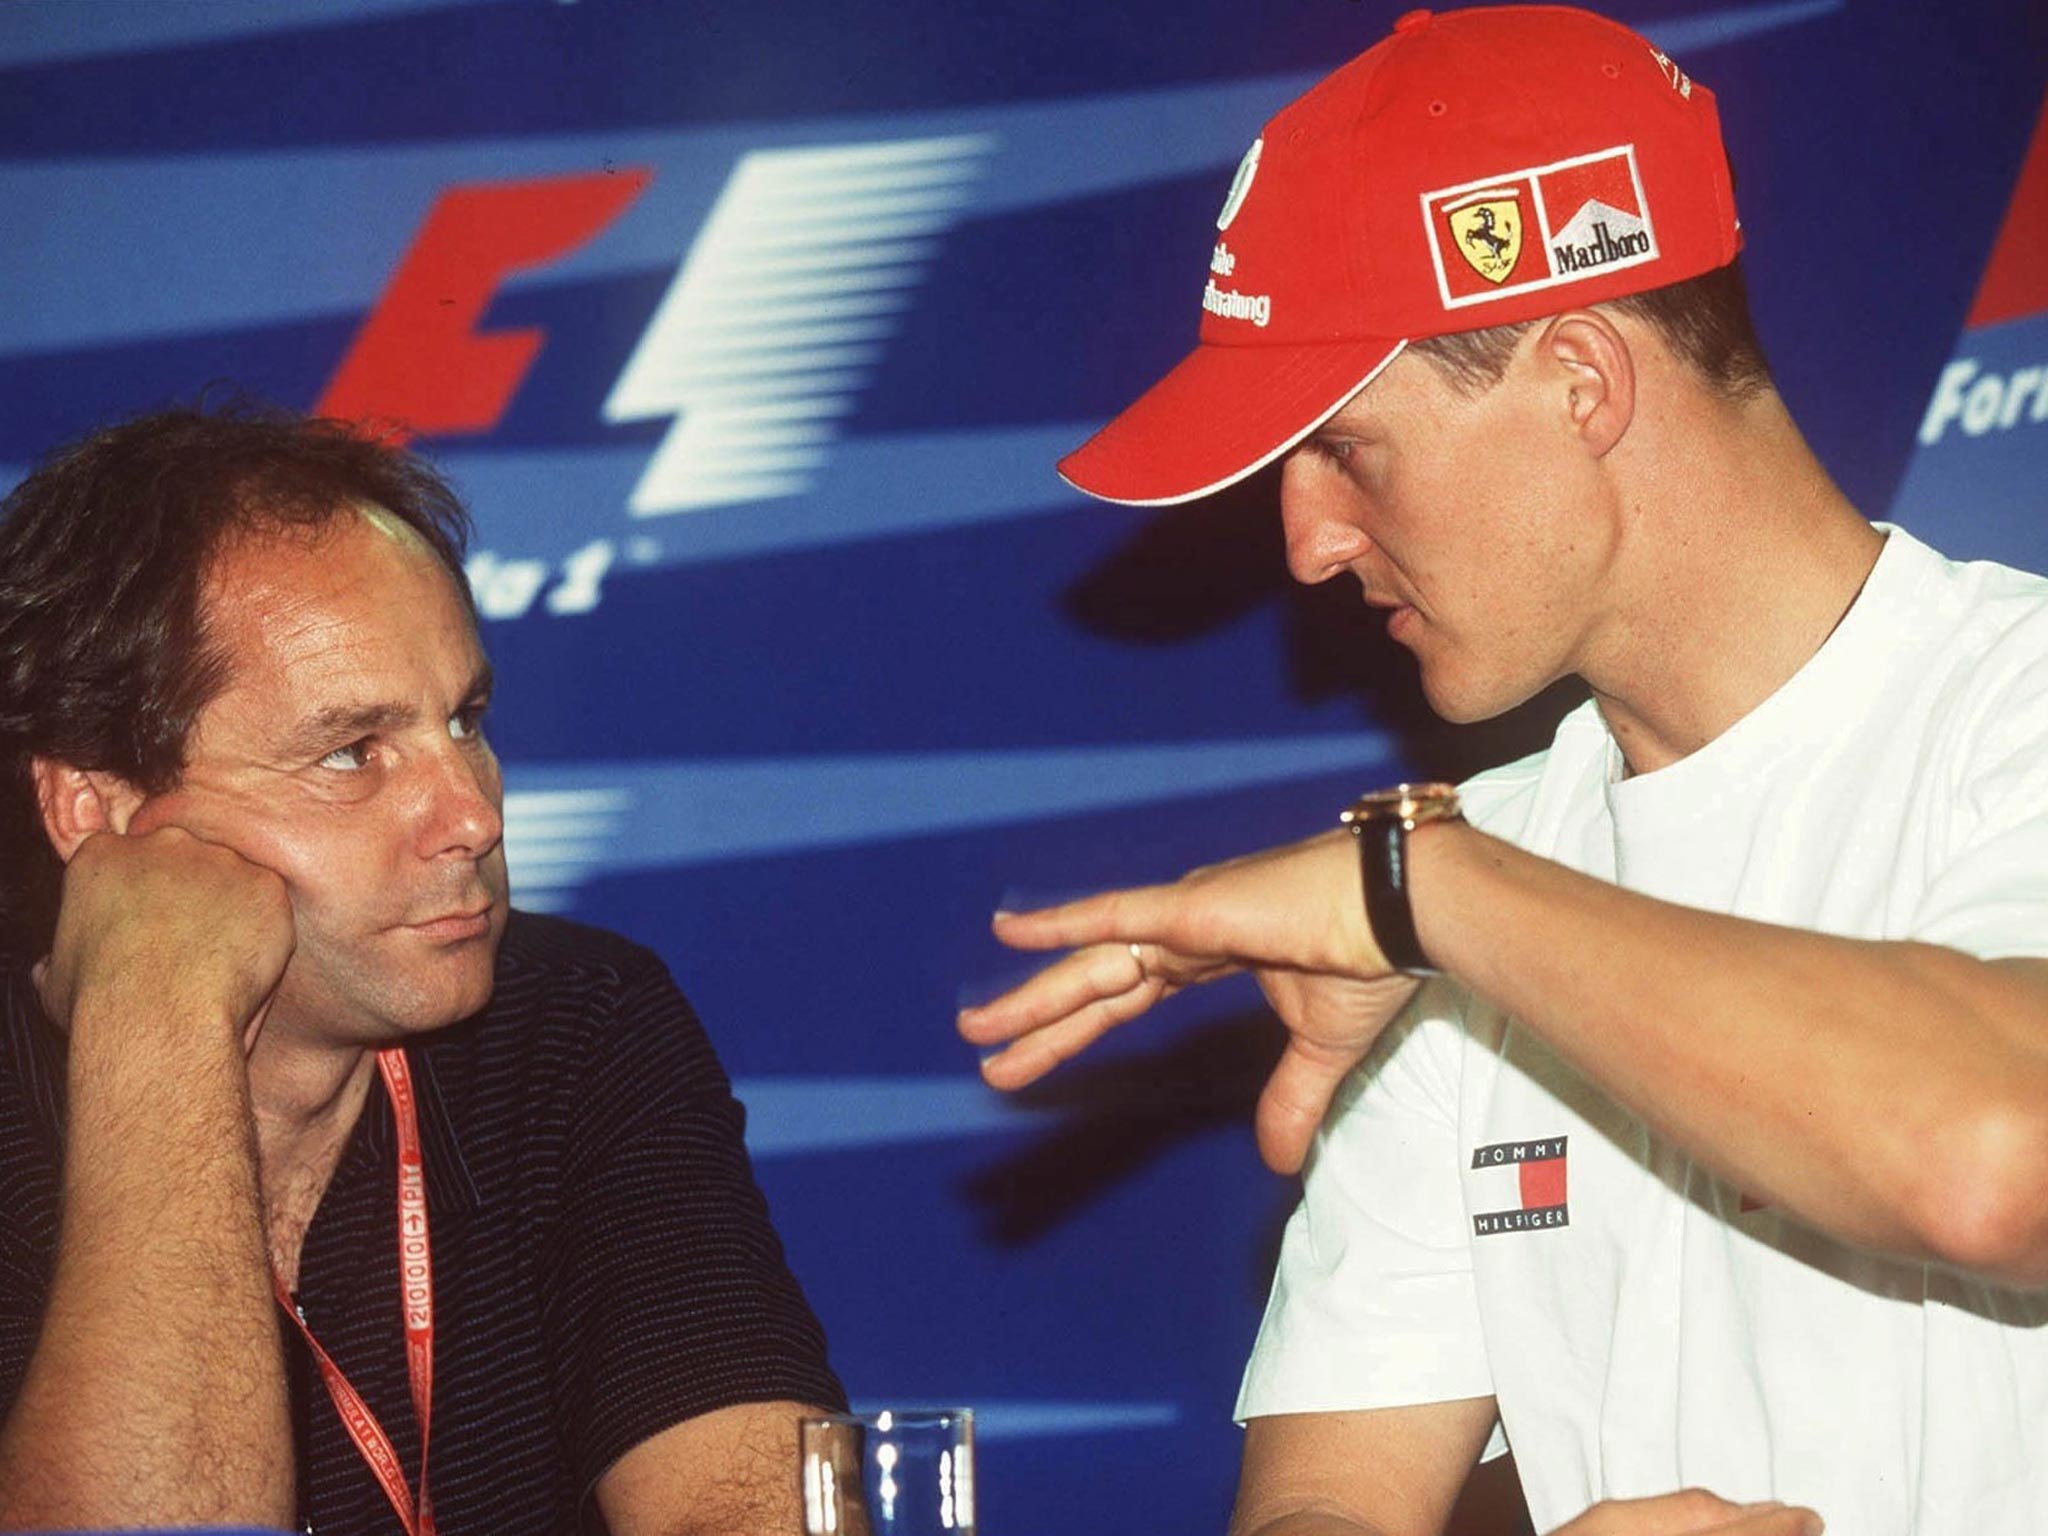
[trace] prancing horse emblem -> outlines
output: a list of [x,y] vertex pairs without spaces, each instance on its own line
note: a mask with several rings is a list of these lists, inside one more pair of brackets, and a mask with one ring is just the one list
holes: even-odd
[[1491,282],[1499,284],[1513,272],[1522,249],[1522,219],[1519,204],[1512,192],[1487,192],[1446,210],[1457,248],[1474,270]]

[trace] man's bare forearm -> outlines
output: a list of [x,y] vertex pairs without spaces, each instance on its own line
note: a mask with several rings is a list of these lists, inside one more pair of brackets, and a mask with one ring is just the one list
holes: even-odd
[[1379,1527],[1363,1523],[1340,1514],[1310,1511],[1300,1511],[1278,1516],[1255,1526],[1233,1523],[1228,1536],[1388,1536]]
[[58,1252],[38,1344],[0,1439],[0,1523],[8,1528],[184,1523],[289,1525],[294,1513],[291,1429],[280,1337],[269,1280],[245,1068],[233,1023],[209,1020],[202,1029],[139,1015],[132,1000],[100,1006],[83,1001],[73,1018],[62,1218]]
[[1247,1421],[1241,1477],[1229,1536],[1420,1536],[1442,1530],[1495,1422],[1495,1399],[1485,1396],[1390,1408],[1258,1416]]
[[1986,963],[1938,946],[1838,938],[1683,908],[1623,891],[1459,826],[1417,836],[1414,869],[1418,922],[1431,954],[1678,1143],[1753,1194],[1861,1247],[1947,1261],[2010,1283],[2048,1283],[2048,969],[2037,962]]

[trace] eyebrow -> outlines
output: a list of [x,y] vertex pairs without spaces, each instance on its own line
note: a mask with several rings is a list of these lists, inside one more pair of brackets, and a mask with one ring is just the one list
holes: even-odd
[[[413,706],[389,702],[335,704],[322,709],[298,722],[285,738],[280,751],[287,762],[329,749],[336,743],[344,744],[412,724],[418,717]],[[487,700],[494,689],[494,674],[488,660],[480,665],[461,696],[464,705]]]
[[1380,425],[1374,420],[1344,419],[1333,415],[1317,426],[1310,436],[1358,439],[1376,437]]

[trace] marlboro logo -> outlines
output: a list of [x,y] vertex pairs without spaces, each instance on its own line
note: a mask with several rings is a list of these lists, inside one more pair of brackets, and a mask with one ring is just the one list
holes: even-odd
[[1441,301],[1447,310],[1572,283],[1656,260],[1659,250],[1631,145],[1624,145],[1544,166],[1526,168],[1424,194],[1422,210]]
[[1567,1136],[1479,1146],[1473,1153],[1472,1203],[1494,1207],[1473,1215],[1475,1236],[1488,1236],[1569,1225],[1567,1197]]

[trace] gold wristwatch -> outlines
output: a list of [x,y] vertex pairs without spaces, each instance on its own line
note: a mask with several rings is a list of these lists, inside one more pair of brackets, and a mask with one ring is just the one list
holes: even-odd
[[1373,938],[1390,964],[1401,973],[1421,976],[1439,974],[1424,952],[1416,932],[1408,887],[1407,836],[1415,827],[1429,822],[1462,819],[1456,787],[1444,783],[1404,784],[1364,795],[1343,812],[1340,821],[1352,831],[1359,847],[1366,914]]

